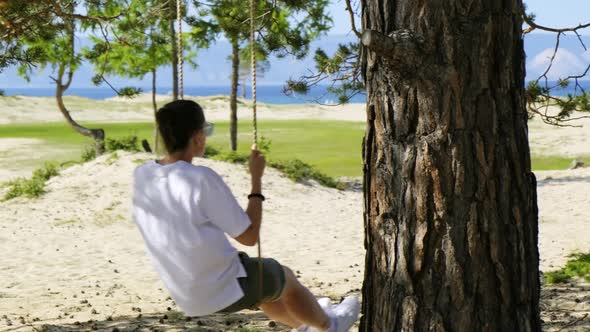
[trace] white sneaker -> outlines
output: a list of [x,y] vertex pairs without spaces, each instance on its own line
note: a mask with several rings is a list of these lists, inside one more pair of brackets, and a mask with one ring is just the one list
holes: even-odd
[[[333,310],[333,306],[330,299],[331,298],[325,297],[317,300],[317,301],[320,306],[328,316],[332,319],[336,316]],[[303,325],[296,329],[292,329],[291,332],[318,332],[317,328],[306,326],[307,325]]]
[[337,325],[337,332],[348,332],[354,324],[358,318],[360,311],[360,305],[358,300],[356,296],[350,296],[345,298],[342,302],[333,309],[334,314],[336,315]]
[[334,315],[333,309],[334,309],[330,298],[326,297],[324,297],[317,300],[318,304],[319,304],[328,316],[333,317]]

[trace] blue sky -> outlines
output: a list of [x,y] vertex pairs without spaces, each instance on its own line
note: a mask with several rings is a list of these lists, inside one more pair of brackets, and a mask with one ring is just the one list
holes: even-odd
[[[334,51],[340,42],[353,41],[354,37],[350,31],[349,15],[345,10],[344,0],[332,0],[329,9],[334,22],[334,27],[330,32],[312,45],[309,57],[303,60],[283,59],[273,59],[271,69],[261,80],[260,84],[283,84],[288,77],[296,77],[314,66],[312,55],[316,48],[321,47],[329,53]],[[590,22],[590,0],[525,0],[528,5],[529,11],[535,13],[539,24],[554,27],[565,27]],[[231,66],[226,60],[226,55],[230,54],[229,44],[222,39],[208,50],[200,50],[198,61],[202,66],[195,70],[185,67],[186,74],[185,84],[190,85],[228,85]],[[590,64],[590,51],[584,51],[572,33],[562,39],[562,50],[558,53],[549,79],[555,79],[572,74],[579,74]],[[527,74],[532,78],[537,76],[545,70],[554,46],[554,36],[540,33],[525,38],[525,44],[527,51]],[[50,70],[35,75],[30,83],[17,76],[15,68],[10,68],[0,75],[0,88],[21,87],[53,87],[49,78]],[[91,87],[92,67],[85,65],[76,72],[72,87]],[[141,80],[112,77],[112,81],[119,86],[132,85],[149,86],[148,78]],[[163,67],[158,70],[159,86],[171,86],[170,67]],[[590,28],[582,32],[586,45],[590,46]]]
[[[590,22],[590,0],[525,0],[529,12],[535,13],[537,17],[537,23],[548,26],[557,27],[574,26],[578,24]],[[334,26],[330,34],[347,34],[350,30],[350,24],[349,17],[345,9],[345,4],[344,0],[333,0],[330,9],[334,22]],[[586,29],[585,34],[590,34],[590,29]]]
[[[553,26],[557,27],[574,26],[583,23],[588,23],[590,20],[590,1],[586,0],[525,0],[529,13],[531,12],[537,15],[536,23],[543,25]],[[587,28],[585,34],[590,33]]]

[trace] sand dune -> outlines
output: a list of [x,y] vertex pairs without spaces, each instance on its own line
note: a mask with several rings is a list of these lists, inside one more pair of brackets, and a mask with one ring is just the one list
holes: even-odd
[[[150,95],[143,94],[132,99],[118,97],[102,100],[95,100],[81,97],[69,96],[64,97],[66,106],[75,120],[80,121],[105,122],[145,122],[154,121],[153,108]],[[257,113],[261,120],[268,119],[280,120],[295,119],[324,119],[350,121],[365,121],[364,104],[351,104],[335,106],[324,106],[317,104],[298,104],[278,105],[258,103]],[[54,97],[39,97],[9,96],[0,98],[0,124],[43,122],[61,122],[65,120],[57,108]],[[193,99],[202,105],[209,121],[229,121],[229,100],[227,96],[198,97],[185,96],[185,99]],[[249,101],[240,99],[238,105],[238,118],[250,119],[251,115],[251,105]],[[171,100],[169,96],[158,95],[158,103],[160,107],[166,102]]]
[[[3,254],[0,281],[0,314],[5,315],[13,325],[8,327],[6,319],[0,320],[0,330],[18,327],[20,332],[44,325],[51,331],[106,329],[115,326],[163,326],[170,331],[195,326],[196,322],[160,320],[163,315],[177,310],[144,254],[143,242],[130,217],[131,172],[139,164],[153,156],[146,154],[133,154],[118,152],[116,156],[106,155],[86,164],[69,167],[48,183],[48,193],[38,199],[17,198],[0,204],[0,250]],[[334,190],[313,184],[306,185],[294,183],[270,168],[263,179],[267,198],[262,235],[263,253],[291,267],[316,294],[329,296],[336,300],[345,294],[357,293],[363,282],[363,257],[362,192]],[[563,264],[566,254],[573,250],[590,250],[590,210],[585,208],[589,202],[590,168],[575,171],[539,172],[540,239],[541,267],[545,271]],[[195,158],[195,163],[209,166],[221,174],[241,202],[245,204],[249,177],[243,166]],[[233,330],[240,326],[265,326],[269,330],[282,330],[280,326],[273,328],[254,311],[231,316],[211,317],[199,321],[212,329]],[[547,305],[547,313],[557,300],[576,306],[577,314],[590,311],[587,304],[582,311],[574,300],[588,296],[588,289],[582,287],[573,298],[571,292],[561,293]],[[254,248],[246,248],[250,254],[255,255]],[[140,313],[146,318],[136,319]],[[18,317],[23,317],[23,325]]]
[[[167,294],[144,254],[143,242],[130,218],[131,172],[138,163],[152,156],[145,154],[130,155],[119,151],[120,159],[104,156],[93,162],[68,168],[60,176],[50,180],[47,194],[36,200],[16,199],[0,204],[1,231],[0,236],[0,251],[4,253],[0,285],[8,285],[0,292],[0,313],[15,317],[30,315],[39,317],[47,324],[104,319],[109,316],[135,313],[132,307],[141,307],[144,312],[166,311],[167,306],[174,307]],[[300,274],[302,280],[320,294],[337,298],[361,287],[363,258],[362,243],[362,196],[360,192],[340,191],[315,185],[297,184],[283,177],[276,171],[269,169],[264,179],[265,192],[268,197],[262,234],[264,254],[274,257]],[[206,160],[195,160],[196,163],[212,167],[223,176],[241,202],[246,203],[249,176],[243,166]],[[253,248],[241,248],[255,255]],[[80,301],[88,301],[93,307],[88,306]],[[0,330],[7,326],[0,322]],[[92,314],[93,308],[99,314]]]
[[[558,127],[545,124],[540,119],[536,118],[529,122],[529,140],[532,153],[538,155],[561,156],[565,156],[573,158],[590,156],[590,118],[585,118],[566,123],[571,127]],[[572,118],[588,116],[588,113],[573,112]]]

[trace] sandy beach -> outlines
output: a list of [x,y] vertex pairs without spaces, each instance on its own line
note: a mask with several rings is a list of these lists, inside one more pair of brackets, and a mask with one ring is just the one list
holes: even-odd
[[[153,107],[150,94],[142,94],[132,99],[120,97],[116,97],[103,100],[96,100],[73,96],[64,96],[64,101],[73,118],[79,121],[108,122],[148,122],[154,120]],[[318,119],[350,121],[365,121],[364,104],[351,104],[332,106],[313,104],[287,104],[283,105],[267,104],[259,102],[257,106],[257,112],[259,119],[287,120],[296,119]],[[11,96],[0,98],[0,124],[43,122],[63,122],[63,117],[56,107],[55,97],[47,97]],[[196,101],[204,108],[207,119],[211,121],[229,121],[229,101],[228,96],[194,97],[185,95],[185,99],[191,99]],[[251,101],[238,99],[238,119],[251,119]],[[171,100],[170,96],[157,95],[157,104],[161,106]]]
[[[170,300],[144,253],[143,241],[131,220],[130,201],[131,172],[140,162],[153,156],[146,154],[129,154],[121,152],[116,162],[109,156],[103,156],[93,162],[68,168],[59,176],[50,180],[47,194],[33,201],[18,198],[1,204],[2,230],[0,237],[0,251],[8,253],[3,260],[0,284],[7,285],[0,293],[0,313],[8,315],[15,325],[19,325],[18,317],[39,318],[45,324],[64,325],[91,320],[105,321],[109,317],[133,314],[136,306],[146,313],[166,312],[167,307],[177,309]],[[264,254],[273,257],[298,272],[303,282],[319,294],[332,297],[335,301],[345,294],[357,293],[362,283],[363,270],[362,193],[325,188],[315,184],[296,184],[270,168],[263,179],[267,200],[262,234]],[[194,163],[209,166],[221,174],[239,199],[247,196],[249,176],[243,166],[200,159]],[[255,248],[239,247],[252,255],[256,255]],[[1,320],[0,329],[7,328],[6,321]]]
[[[131,173],[137,165],[154,157],[150,154],[117,152],[84,164],[69,167],[48,182],[47,193],[36,199],[18,198],[0,203],[0,250],[3,254],[0,277],[0,331],[163,331],[238,331],[242,328],[259,328],[264,331],[289,331],[285,327],[268,321],[257,311],[247,311],[226,316],[216,315],[203,318],[185,318],[171,300],[145,255],[142,239],[131,219]],[[267,198],[262,233],[263,254],[275,258],[296,271],[302,281],[318,295],[331,297],[335,303],[344,295],[361,293],[364,268],[362,191],[342,191],[323,187],[314,183],[301,184],[293,182],[270,168],[263,179]],[[572,252],[590,250],[590,167],[573,170],[537,172],[540,221],[539,246],[542,272],[562,267]],[[541,309],[546,331],[590,331],[590,284],[577,281],[563,285],[542,287]],[[530,124],[532,153],[558,154],[554,150],[567,145],[558,153],[565,155],[590,154],[590,121],[581,123],[586,130],[551,128],[534,121]],[[363,105],[348,105],[337,111],[319,106],[269,106],[260,113],[268,118],[327,118],[351,121],[364,121]],[[129,108],[124,117],[115,111],[82,110],[76,115],[90,121],[151,121],[149,101],[138,99],[134,101],[103,101]],[[221,174],[241,203],[246,204],[249,177],[244,166],[196,158],[194,163],[209,166]],[[41,112],[42,100],[26,97],[26,105],[36,103],[36,111],[24,112],[7,120],[6,98],[0,99],[0,118],[14,123],[62,120],[56,111]],[[26,147],[32,150],[39,141],[1,139],[0,151]],[[227,117],[226,105],[221,102],[219,108],[207,107],[210,119]],[[238,247],[255,256],[255,248]],[[149,105],[139,109],[134,103]]]

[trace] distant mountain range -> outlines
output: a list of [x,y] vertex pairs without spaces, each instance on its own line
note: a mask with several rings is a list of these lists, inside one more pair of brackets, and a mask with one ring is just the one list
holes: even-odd
[[[231,50],[230,44],[226,41],[218,41],[209,49],[200,51],[197,61],[200,67],[194,69],[185,67],[184,84],[187,86],[223,86],[229,84],[230,69],[231,63],[227,60]],[[282,85],[289,77],[297,77],[314,67],[313,54],[319,46],[329,54],[335,51],[339,43],[350,42],[354,41],[354,35],[328,35],[313,43],[309,56],[301,61],[289,57],[281,59],[274,57],[270,60],[271,66],[269,71],[263,77],[259,78],[259,84],[266,85]],[[550,81],[568,75],[579,74],[584,71],[590,62],[590,51],[585,51],[574,34],[562,37],[561,48],[557,55],[549,75]],[[544,72],[555,47],[555,36],[546,34],[529,34],[525,40],[525,48],[527,56],[527,80],[535,78]],[[33,77],[29,84],[17,75],[16,69],[10,68],[0,74],[0,88],[32,87],[41,88],[51,87],[53,82],[49,79],[50,69]],[[93,75],[91,66],[84,64],[75,74],[72,87],[92,87],[90,79]],[[150,77],[146,77],[142,80],[134,79],[117,78],[113,77],[112,82],[118,86],[134,85],[149,89],[150,83]],[[171,72],[170,67],[162,67],[158,73],[158,86],[171,86]],[[582,37],[585,44],[590,46],[590,37]],[[81,37],[79,44],[88,44],[87,40]]]

